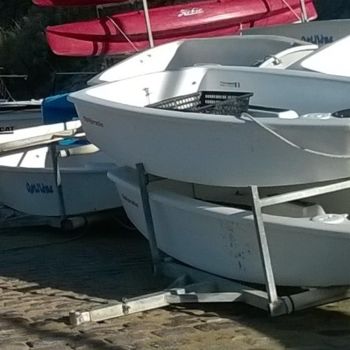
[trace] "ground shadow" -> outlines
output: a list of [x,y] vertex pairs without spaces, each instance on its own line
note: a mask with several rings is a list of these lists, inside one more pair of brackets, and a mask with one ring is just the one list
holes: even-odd
[[[22,290],[29,293],[38,289],[47,287],[79,293],[102,298],[119,300],[123,297],[131,297],[162,289],[167,286],[169,280],[154,278],[147,241],[136,230],[130,230],[116,222],[109,222],[72,232],[64,232],[48,228],[42,228],[0,230],[0,276],[13,278],[38,284]],[[291,315],[271,319],[265,312],[243,304],[235,303],[233,304],[215,304],[189,305],[172,308],[185,315],[194,315],[193,310],[202,310],[204,315],[223,318],[232,323],[232,328],[236,324],[248,327],[276,340],[286,348],[301,349],[313,349],[346,348],[350,341],[350,318],[346,310],[337,304],[295,313]],[[65,331],[51,331],[35,327],[10,316],[3,315],[3,320],[16,327],[21,327],[44,337],[63,337],[69,343],[79,342],[100,349],[119,349],[113,345],[109,345],[85,334],[83,338]]]

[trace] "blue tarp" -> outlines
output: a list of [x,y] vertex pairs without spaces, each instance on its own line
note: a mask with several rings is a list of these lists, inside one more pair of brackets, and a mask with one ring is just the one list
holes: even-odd
[[61,94],[47,97],[43,100],[42,104],[42,108],[43,124],[49,124],[69,121],[78,118],[78,116],[73,103],[67,100],[68,93],[64,93],[66,94]]

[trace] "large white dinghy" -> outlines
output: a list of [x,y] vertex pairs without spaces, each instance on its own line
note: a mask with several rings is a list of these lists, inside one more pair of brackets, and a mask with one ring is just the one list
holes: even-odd
[[[160,176],[177,180],[209,185],[232,186],[247,186],[253,184],[260,186],[275,186],[308,183],[348,177],[350,173],[350,147],[349,118],[339,118],[347,113],[333,114],[330,113],[349,108],[350,79],[311,72],[267,69],[248,67],[195,67],[177,71],[156,73],[93,87],[71,94],[70,98],[75,104],[84,129],[90,141],[113,158],[118,165],[134,167],[136,163],[144,163],[147,172]],[[247,102],[247,93],[254,93],[250,100],[251,105],[258,106],[240,110],[234,107],[242,105],[231,93],[243,93],[243,101]],[[270,109],[270,105],[281,109]],[[202,103],[203,95],[207,100]]]
[[[193,267],[222,277],[254,283],[265,283],[265,280],[250,201],[246,189],[216,188],[163,179],[152,182],[148,185],[149,200],[153,221],[155,237],[158,248],[174,258]],[[263,215],[276,285],[314,287],[345,285],[350,284],[350,274],[347,267],[350,262],[350,222],[344,214],[331,211],[327,211],[314,199],[277,205],[266,210]],[[132,222],[149,239],[136,171],[129,168],[121,168],[108,175],[116,184],[121,197],[123,206]],[[341,204],[344,211],[349,212],[349,204],[347,200]],[[228,205],[229,199],[232,204]],[[220,203],[221,199],[225,204]]]

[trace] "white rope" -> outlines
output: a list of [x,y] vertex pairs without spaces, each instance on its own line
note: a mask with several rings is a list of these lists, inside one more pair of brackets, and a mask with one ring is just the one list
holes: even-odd
[[282,1],[289,9],[296,17],[298,20],[299,21],[300,21],[301,23],[302,19],[297,13],[291,6],[287,1],[288,0],[282,0]]
[[249,114],[247,113],[242,113],[242,117],[246,117],[248,119],[252,121],[260,127],[290,146],[297,149],[301,150],[305,152],[321,156],[329,158],[342,159],[350,159],[350,154],[340,155],[327,153],[310,149],[302,147],[303,146],[298,145],[284,137],[269,127],[265,125]]
[[107,16],[107,17],[116,28],[129,43],[133,48],[137,53],[139,51],[137,47],[134,44],[123,31],[117,23],[109,16]]

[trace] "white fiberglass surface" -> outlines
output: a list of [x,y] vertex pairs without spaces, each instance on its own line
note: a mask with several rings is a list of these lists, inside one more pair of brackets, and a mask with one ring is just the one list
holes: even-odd
[[320,50],[314,54],[304,60],[301,64],[303,68],[322,73],[337,75],[342,76],[350,77],[350,36],[348,36]]
[[80,128],[81,124],[80,120],[69,121],[69,122],[42,125],[31,127],[18,129],[12,134],[1,134],[0,144],[3,143],[20,140],[24,140],[28,138],[33,137],[39,136],[52,133],[58,133],[66,130],[70,130]]
[[[197,185],[169,180],[154,182],[151,187],[151,199],[161,202],[166,206],[167,205],[184,209],[185,208],[193,213],[210,216],[218,217],[225,220],[225,216],[228,219],[236,214],[243,215],[243,218],[252,219],[250,194],[246,192],[246,188],[238,189]],[[290,202],[277,205],[263,209],[266,222],[273,222],[288,226],[289,225],[323,231],[327,234],[327,226],[336,232],[348,234],[350,222],[347,214],[340,214],[326,213],[322,206],[318,202],[304,201],[294,203]],[[317,234],[321,232],[313,231]],[[225,199],[230,198],[229,202]]]
[[166,44],[147,50],[146,51],[135,55],[108,69],[92,79],[87,84],[92,85],[102,82],[110,82],[124,79],[143,74],[165,70],[169,63],[173,58],[182,42],[182,40]]
[[197,91],[200,83],[207,70],[204,68],[193,68],[189,70],[184,69],[176,72],[162,72],[136,77],[112,83],[100,85],[94,88],[87,89],[86,92],[89,95],[103,100],[141,107],[168,98],[184,94],[188,94]]
[[252,66],[256,65],[270,55],[275,55],[290,48],[301,49],[298,47],[318,47],[314,45],[308,45],[301,41],[272,35],[266,36],[259,36],[237,36],[217,38],[193,39],[181,40],[161,45],[144,51],[122,61],[102,72],[88,81],[88,85],[94,85],[104,82],[110,82],[130,78],[135,76],[168,70],[172,70],[202,64],[239,65],[248,66]]
[[289,49],[272,56],[262,63],[259,67],[264,68],[272,68],[283,69],[287,68],[292,65],[298,61],[303,59],[313,53],[318,47],[315,45],[310,45],[306,46],[302,46]]
[[0,166],[16,167],[31,168],[45,168],[48,151],[48,147],[43,147],[31,151],[21,152],[14,154],[8,156],[0,157]]
[[[99,99],[99,104],[114,107],[114,103],[119,103],[125,106],[118,106],[126,110],[136,107],[142,107],[171,97],[184,95],[199,91],[221,91],[250,92],[255,93],[250,100],[250,104],[266,107],[273,107],[293,110],[300,114],[313,113],[317,112],[326,113],[348,108],[348,93],[350,81],[348,77],[332,76],[315,72],[292,70],[279,70],[266,68],[246,67],[197,67],[185,68],[178,71],[169,71],[151,74],[111,83],[107,83],[72,94],[74,96],[96,102],[92,97]],[[170,115],[171,113],[162,112],[162,115]],[[153,110],[154,115],[158,114]]]

